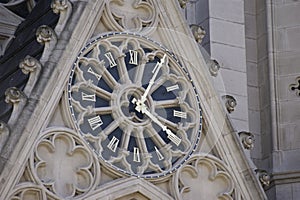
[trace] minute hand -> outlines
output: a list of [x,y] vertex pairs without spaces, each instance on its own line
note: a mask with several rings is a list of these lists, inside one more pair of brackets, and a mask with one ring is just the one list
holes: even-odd
[[149,84],[146,89],[144,93],[141,98],[141,103],[144,103],[146,101],[146,97],[148,94],[151,88],[154,83],[156,77],[161,67],[164,63],[165,62],[166,54],[164,54],[164,55],[160,62],[157,62],[157,63],[152,72],[153,74],[152,78],[150,79]]
[[155,116],[148,111],[146,107],[143,107],[141,111],[142,111],[142,113],[146,114],[149,118],[162,128],[162,130],[166,132],[168,136],[168,137],[172,142],[178,146],[181,142],[181,139],[177,136],[169,129],[168,130],[167,126],[163,125]]

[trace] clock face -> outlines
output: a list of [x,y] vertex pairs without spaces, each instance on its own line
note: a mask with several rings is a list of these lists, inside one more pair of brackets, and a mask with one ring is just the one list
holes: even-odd
[[112,33],[100,36],[92,41],[81,51],[74,64],[68,85],[68,93],[71,115],[80,133],[98,156],[103,165],[115,170],[132,175],[147,178],[157,178],[174,172],[195,150],[201,134],[201,109],[198,95],[192,80],[186,68],[181,65],[172,53],[156,42],[137,34],[123,33]]

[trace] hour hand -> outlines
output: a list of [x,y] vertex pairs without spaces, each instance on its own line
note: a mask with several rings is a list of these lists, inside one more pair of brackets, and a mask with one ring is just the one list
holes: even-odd
[[141,102],[144,103],[146,100],[146,98],[150,90],[154,83],[156,76],[157,76],[160,69],[165,62],[166,58],[166,54],[164,54],[163,58],[162,58],[159,63],[158,61],[157,63],[153,70],[152,71],[153,75],[149,82],[149,83],[144,93],[141,98]]
[[154,122],[159,126],[163,129],[162,130],[166,132],[167,134],[168,139],[169,139],[175,144],[176,144],[178,147],[181,142],[181,139],[177,136],[174,133],[158,120],[158,118],[153,115],[148,109],[146,105],[139,100],[134,99],[133,98],[132,103],[136,104],[135,110],[139,111],[137,112],[143,112],[141,113],[145,114]]

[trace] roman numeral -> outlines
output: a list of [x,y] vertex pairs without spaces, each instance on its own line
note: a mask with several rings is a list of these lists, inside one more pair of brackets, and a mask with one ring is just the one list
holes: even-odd
[[139,65],[138,64],[138,52],[134,50],[129,50],[130,55],[130,59],[129,64]]
[[174,110],[173,112],[173,116],[176,117],[182,118],[186,119],[187,117],[187,113],[185,112],[178,111]]
[[105,56],[108,60],[110,65],[110,68],[117,66],[117,65],[114,59],[112,54],[110,53],[112,52],[109,52],[105,54]]
[[119,139],[114,136],[113,137],[107,146],[111,151],[116,152],[117,146],[118,148],[119,140]]
[[94,75],[98,80],[98,82],[101,78],[101,75],[100,75],[93,71],[94,70],[90,67],[89,66],[88,71],[89,73]]
[[134,152],[133,157],[133,161],[136,162],[140,162],[140,152],[139,148],[135,147],[134,147],[133,151],[134,149],[133,154]]
[[89,122],[90,127],[93,131],[102,125],[103,123],[99,115],[96,116],[92,118],[88,119],[88,124]]
[[154,146],[155,150],[157,156],[159,161],[164,159],[164,157],[163,156],[157,148],[158,147]]
[[82,93],[82,100],[87,101],[97,102],[96,101],[96,95],[94,94],[90,95],[83,92]]
[[166,88],[167,92],[173,91],[177,89],[179,89],[179,87],[177,83],[176,85],[170,86]]

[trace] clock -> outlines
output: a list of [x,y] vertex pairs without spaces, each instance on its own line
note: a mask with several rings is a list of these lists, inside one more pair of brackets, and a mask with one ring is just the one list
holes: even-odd
[[112,171],[145,178],[157,178],[169,175],[180,167],[191,155],[196,149],[200,139],[202,125],[201,123],[202,117],[199,96],[187,68],[180,64],[175,55],[160,44],[146,37],[132,33],[123,33],[115,32],[99,36],[93,39],[82,49],[73,65],[68,84],[68,102],[73,121],[79,133],[97,155],[101,163]]

